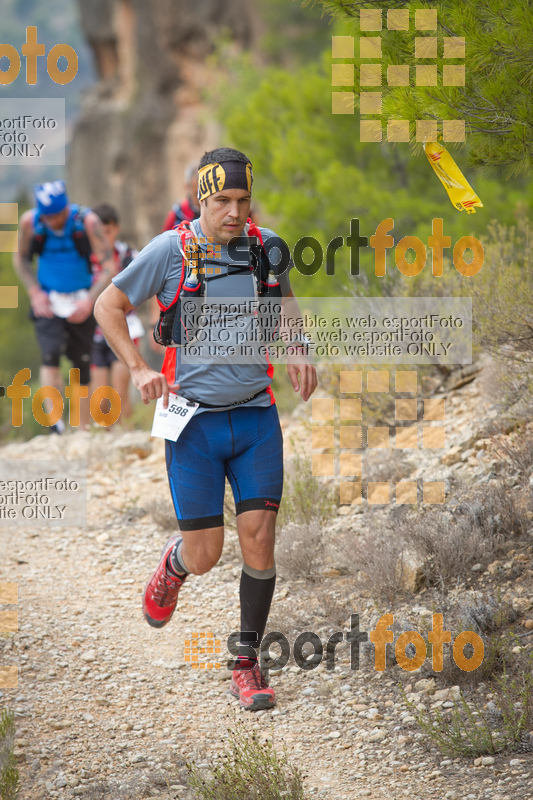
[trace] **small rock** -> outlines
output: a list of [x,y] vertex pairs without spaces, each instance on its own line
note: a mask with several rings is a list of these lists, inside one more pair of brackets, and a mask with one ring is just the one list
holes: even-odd
[[401,578],[403,588],[412,593],[417,593],[423,588],[426,582],[426,562],[413,552],[405,553],[402,561]]
[[495,761],[494,757],[490,756],[484,756],[486,757],[482,757],[481,762],[483,766],[489,766],[494,765]]
[[520,766],[522,762],[521,761],[521,760],[516,758],[510,760],[509,765],[512,767],[516,767]]
[[137,456],[141,459],[147,458],[152,451],[152,444],[149,433],[141,431],[132,432],[130,431],[114,442],[112,449],[122,456],[128,454],[133,454]]
[[97,655],[95,650],[90,650],[85,652],[80,655],[81,660],[82,660],[88,663],[92,663],[92,662],[96,661]]
[[471,571],[474,572],[481,572],[482,570],[482,565],[479,563],[478,563],[473,566],[472,565]]
[[455,703],[453,701],[449,700],[443,702],[442,708],[451,708],[455,707]]
[[421,679],[415,682],[414,686],[415,690],[420,692],[424,692],[428,694],[433,694],[436,687],[435,678],[429,678],[427,679]]
[[528,619],[523,622],[523,627],[527,630],[533,630],[533,619]]

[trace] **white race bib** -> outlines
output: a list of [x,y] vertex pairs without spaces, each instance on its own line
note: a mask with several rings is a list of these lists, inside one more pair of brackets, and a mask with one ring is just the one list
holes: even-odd
[[163,398],[161,397],[157,400],[152,429],[151,436],[165,439],[176,442],[178,438],[194,414],[198,407],[198,403],[194,403],[180,396],[173,393],[169,393],[169,404],[167,409],[163,408]]
[[49,298],[52,310],[55,316],[62,318],[67,318],[72,315],[78,302],[87,298],[88,294],[88,290],[84,289],[79,290],[71,293],[61,293],[54,290],[49,292]]
[[145,335],[145,330],[140,319],[137,314],[133,313],[129,313],[126,317],[126,321],[128,326],[129,337],[133,340],[140,338]]

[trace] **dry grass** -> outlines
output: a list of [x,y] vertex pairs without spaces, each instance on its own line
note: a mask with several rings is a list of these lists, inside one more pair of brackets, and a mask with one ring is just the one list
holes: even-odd
[[276,560],[281,574],[289,578],[302,578],[306,580],[315,580],[321,573],[325,551],[324,527],[335,513],[335,502],[332,490],[313,475],[310,459],[296,455],[289,468],[285,483],[284,495],[278,517],[278,539],[276,549]]
[[300,524],[290,523],[283,527],[276,547],[276,560],[281,576],[287,578],[303,578],[309,581],[315,580],[320,576],[325,550],[325,543],[322,525],[317,520],[309,523]]
[[533,436],[531,432],[524,433],[519,433],[510,439],[503,439],[497,442],[495,449],[495,455],[503,461],[507,469],[521,476],[524,480],[530,475],[533,470]]
[[405,594],[403,587],[404,583],[404,559],[406,552],[406,543],[402,535],[390,528],[371,531],[356,538],[350,537],[343,545],[343,560],[349,571],[356,576],[357,587],[370,595],[374,599],[384,601],[391,608],[395,607]]
[[[484,660],[477,669],[469,672],[462,670],[456,665],[449,648],[444,659],[443,670],[439,674],[445,685],[475,686],[482,682],[493,680],[494,676],[499,675],[511,669],[519,669],[524,657],[519,657],[511,651],[519,642],[509,627],[516,621],[518,615],[510,605],[499,598],[491,595],[486,595],[471,602],[458,604],[452,612],[449,626],[453,628],[455,635],[462,631],[472,631],[482,637],[484,648]],[[472,654],[472,647],[468,644],[463,651],[468,659]]]
[[153,500],[145,504],[145,511],[150,514],[155,523],[165,531],[176,531],[178,526],[175,511],[171,502],[164,500]]
[[480,563],[483,570],[501,550],[503,543],[523,536],[527,531],[529,524],[529,499],[518,491],[509,489],[502,481],[494,481],[483,488],[458,497],[453,507],[453,512],[439,510],[408,518],[401,526],[400,532],[404,540],[419,553],[426,566],[428,584],[437,585],[446,590],[458,579],[464,580],[471,576],[472,567]]

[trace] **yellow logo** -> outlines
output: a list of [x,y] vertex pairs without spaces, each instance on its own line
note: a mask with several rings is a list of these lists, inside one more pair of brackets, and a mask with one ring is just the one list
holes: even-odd
[[248,191],[251,191],[253,179],[252,174],[252,165],[249,163],[246,164],[246,169],[247,185]]
[[198,184],[199,190],[199,200],[203,200],[215,193],[221,191],[225,183],[225,171],[219,163],[210,164],[202,168],[199,172]]

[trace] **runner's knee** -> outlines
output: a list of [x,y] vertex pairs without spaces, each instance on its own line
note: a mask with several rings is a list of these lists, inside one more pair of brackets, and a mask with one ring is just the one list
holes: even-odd
[[181,553],[184,563],[189,571],[197,575],[205,574],[211,570],[219,561],[223,547],[223,534],[221,538],[213,530],[212,535],[203,536],[201,531],[195,532],[190,536],[190,531],[184,538]]

